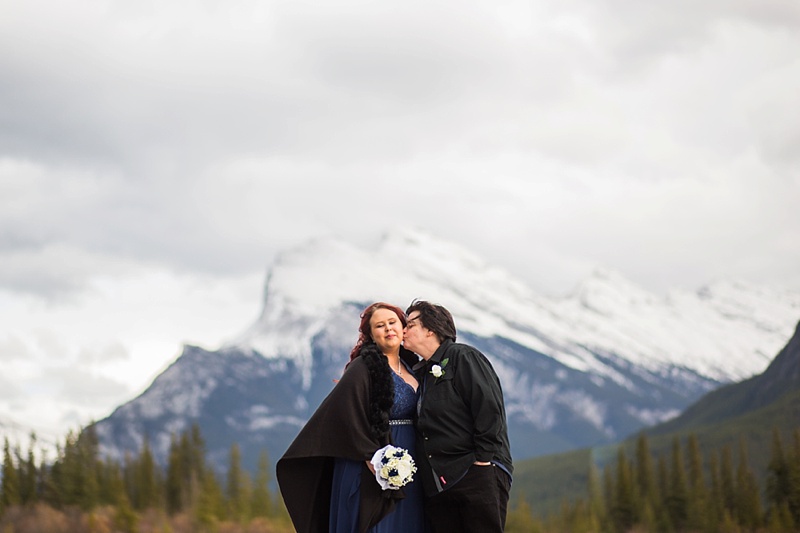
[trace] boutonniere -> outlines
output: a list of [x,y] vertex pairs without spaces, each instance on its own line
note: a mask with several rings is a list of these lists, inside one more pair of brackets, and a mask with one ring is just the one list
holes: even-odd
[[434,375],[437,379],[441,377],[445,374],[444,368],[447,364],[450,358],[446,358],[440,363],[442,365],[436,364],[431,367],[430,373]]

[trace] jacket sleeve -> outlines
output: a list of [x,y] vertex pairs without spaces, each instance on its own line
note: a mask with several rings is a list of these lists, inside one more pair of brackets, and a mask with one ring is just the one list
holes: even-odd
[[501,444],[497,436],[502,432],[505,422],[505,412],[500,382],[489,361],[481,352],[470,347],[462,355],[462,359],[459,363],[461,367],[457,375],[460,382],[456,385],[462,393],[464,400],[468,402],[468,408],[471,412],[474,425],[473,432],[476,460],[483,462],[491,461],[499,452]]

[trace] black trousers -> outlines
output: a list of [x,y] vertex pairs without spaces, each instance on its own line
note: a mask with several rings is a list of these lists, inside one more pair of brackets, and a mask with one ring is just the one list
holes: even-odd
[[507,473],[497,466],[472,465],[464,477],[453,486],[442,492],[426,499],[426,512],[434,533],[451,533],[464,532],[487,533],[495,532],[503,533],[505,526],[511,480]]

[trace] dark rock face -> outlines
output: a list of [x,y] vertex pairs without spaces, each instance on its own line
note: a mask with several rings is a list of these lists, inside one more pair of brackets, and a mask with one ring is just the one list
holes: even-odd
[[[277,460],[322,399],[329,393],[348,359],[349,348],[332,341],[336,333],[325,330],[313,339],[310,372],[290,358],[269,358],[235,349],[214,352],[191,346],[137,398],[116,409],[109,417],[95,424],[104,453],[121,458],[126,451],[138,452],[146,435],[157,459],[165,462],[171,438],[198,423],[212,462],[223,469],[232,443],[239,443],[244,465],[254,469],[259,454],[266,448],[272,461]],[[719,383],[682,368],[665,368],[658,373],[644,370],[622,359],[607,355],[599,356],[615,372],[614,379],[570,368],[549,357],[499,337],[487,339],[465,334],[459,340],[475,346],[489,356],[504,386],[513,455],[518,459],[613,441],[679,411]]]

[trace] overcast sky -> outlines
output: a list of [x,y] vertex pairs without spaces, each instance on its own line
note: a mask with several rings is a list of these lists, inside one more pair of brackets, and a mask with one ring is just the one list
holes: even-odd
[[345,2],[195,1],[0,0],[0,366],[0,415],[56,431],[108,415],[113,407],[137,394],[190,342],[213,348],[246,327],[258,314],[264,274],[276,252],[314,237],[336,236],[367,247],[392,227],[409,224],[468,247],[549,295],[564,294],[597,266],[612,268],[656,294],[730,278],[800,288],[800,4],[795,0],[602,0]]

